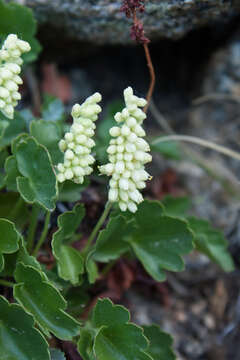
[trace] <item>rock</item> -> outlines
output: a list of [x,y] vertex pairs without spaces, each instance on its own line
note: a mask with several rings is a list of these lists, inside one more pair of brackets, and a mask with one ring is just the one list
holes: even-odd
[[[132,43],[129,33],[129,21],[125,18],[124,14],[120,12],[121,0],[24,0],[15,0],[16,2],[27,5],[33,9],[37,19],[41,25],[50,29],[49,32],[55,29],[63,36],[72,39],[101,45],[106,44],[123,44]],[[211,25],[218,21],[223,22],[227,22],[235,15],[240,7],[238,0],[162,0],[150,0],[146,2],[146,11],[142,18],[144,23],[146,34],[152,41],[165,38],[174,39],[178,39],[182,37],[190,31],[206,25]]]
[[[239,98],[240,92],[240,31],[238,31],[228,43],[227,46],[223,47],[213,55],[210,61],[203,85],[203,93],[204,95],[216,93],[220,95],[222,94],[235,96]],[[226,98],[222,100],[227,100],[227,96]]]

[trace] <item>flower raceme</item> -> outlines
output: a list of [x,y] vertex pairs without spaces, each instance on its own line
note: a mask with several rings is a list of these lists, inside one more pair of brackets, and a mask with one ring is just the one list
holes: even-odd
[[127,87],[124,91],[124,96],[126,107],[115,115],[115,121],[121,125],[112,127],[109,132],[113,138],[110,142],[110,145],[107,150],[109,159],[109,163],[99,167],[101,173],[111,177],[110,183],[109,198],[109,202],[118,202],[121,211],[129,210],[134,213],[137,209],[137,205],[144,200],[139,190],[145,188],[145,181],[151,177],[144,169],[144,165],[153,159],[149,153],[150,148],[147,142],[143,139],[145,132],[141,125],[147,115],[138,107],[144,107],[147,103],[145,99],[135,96],[131,87]]
[[64,152],[64,162],[57,165],[58,174],[57,175],[57,180],[62,183],[66,180],[70,180],[80,184],[84,182],[84,176],[89,175],[93,170],[91,166],[95,160],[91,154],[91,150],[95,143],[93,139],[91,139],[95,132],[96,127],[94,122],[97,120],[99,112],[101,112],[101,108],[97,103],[101,101],[101,94],[96,93],[87,98],[83,105],[75,104],[72,109],[73,124],[70,129],[70,131],[65,134],[64,138],[59,143],[59,147],[62,152]]
[[21,66],[23,62],[21,55],[26,52],[30,51],[30,46],[28,42],[21,40],[14,34],[10,34],[4,42],[2,47],[0,51],[0,111],[8,118],[12,119],[14,115],[14,108],[17,104],[18,100],[20,100],[21,96],[18,90],[19,85],[22,84],[22,80],[19,74],[21,71]]

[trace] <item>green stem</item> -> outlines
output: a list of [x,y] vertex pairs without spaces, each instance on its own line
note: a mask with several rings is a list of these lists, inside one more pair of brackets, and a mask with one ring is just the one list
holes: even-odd
[[34,237],[36,230],[38,222],[39,208],[37,205],[33,205],[32,210],[32,211],[30,219],[30,224],[28,232],[27,241],[27,249],[30,254],[33,248],[34,241]]
[[2,279],[0,279],[0,285],[9,287],[13,287],[15,284],[12,282]]
[[84,253],[86,253],[89,249],[96,236],[98,232],[102,226],[110,211],[113,203],[111,202],[107,202],[105,206],[105,208],[101,216],[98,221],[89,237],[85,246],[83,250]]
[[43,230],[41,235],[33,252],[33,256],[36,256],[38,252],[45,240],[48,232],[49,222],[50,224],[50,218],[51,214],[50,211],[47,211],[47,213],[45,219]]
[[10,213],[9,216],[11,219],[15,219],[24,202],[22,198],[21,199],[21,195],[15,205],[15,206]]

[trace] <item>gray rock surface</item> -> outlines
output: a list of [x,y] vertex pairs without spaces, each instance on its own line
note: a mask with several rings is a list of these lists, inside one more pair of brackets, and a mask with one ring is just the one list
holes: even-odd
[[[38,20],[41,25],[48,25],[52,29],[60,30],[63,36],[77,40],[90,42],[96,44],[124,44],[132,42],[129,35],[129,27],[124,15],[119,11],[122,1],[120,0],[14,0],[32,8]],[[143,16],[146,33],[152,40],[156,40],[164,38],[177,39],[182,37],[191,30],[207,25],[214,24],[216,21],[225,22],[229,21],[233,16],[240,13],[240,4],[239,0],[150,0],[146,2],[146,12]]]

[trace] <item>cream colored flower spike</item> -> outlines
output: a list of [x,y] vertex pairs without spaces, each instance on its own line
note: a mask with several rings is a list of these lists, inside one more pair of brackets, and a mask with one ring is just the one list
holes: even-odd
[[31,48],[28,42],[21,40],[14,34],[10,34],[6,39],[0,51],[0,111],[8,118],[12,119],[14,115],[14,108],[17,104],[18,100],[20,100],[21,96],[18,90],[19,85],[22,84],[22,80],[19,74],[21,71],[20,65],[24,62],[21,58],[22,54],[31,50]]
[[112,127],[109,132],[114,139],[110,140],[110,145],[107,150],[109,159],[109,163],[100,167],[100,172],[111,177],[110,183],[109,198],[109,202],[118,202],[121,211],[129,210],[134,213],[137,209],[137,205],[144,200],[139,190],[145,188],[145,181],[151,177],[144,169],[144,164],[152,161],[152,156],[149,154],[150,148],[147,142],[143,139],[145,132],[141,125],[147,115],[138,107],[144,107],[147,103],[145,99],[135,96],[131,87],[127,87],[124,91],[124,96],[126,107],[115,115],[115,120],[121,125]]
[[87,98],[83,105],[75,104],[72,109],[73,124],[70,129],[70,131],[65,134],[64,139],[59,142],[59,147],[62,152],[64,152],[64,162],[57,165],[58,174],[57,175],[57,180],[62,183],[66,180],[71,180],[77,183],[83,183],[84,179],[84,176],[89,175],[93,170],[91,166],[95,161],[94,157],[90,154],[92,148],[96,143],[91,139],[95,132],[94,131],[96,127],[94,123],[97,119],[98,115],[101,111],[101,107],[97,103],[101,101],[101,94],[96,93]]

